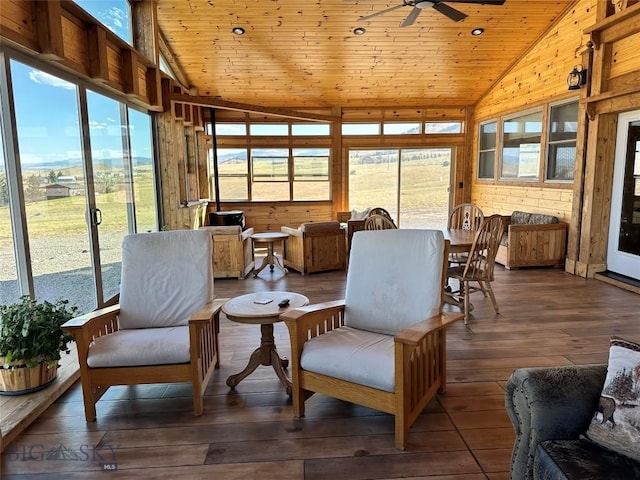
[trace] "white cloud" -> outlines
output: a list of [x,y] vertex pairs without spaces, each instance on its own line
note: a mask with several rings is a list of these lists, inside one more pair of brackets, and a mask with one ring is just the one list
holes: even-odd
[[49,85],[54,87],[61,88],[68,90],[75,90],[75,85],[71,83],[49,74],[38,70],[32,70],[29,74],[29,78],[36,83],[41,84]]

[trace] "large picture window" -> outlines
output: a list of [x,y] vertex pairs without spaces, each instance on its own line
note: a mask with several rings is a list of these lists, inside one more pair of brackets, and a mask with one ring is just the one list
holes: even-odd
[[574,101],[573,102],[551,106],[549,110],[549,120],[550,126],[549,130],[546,180],[551,181],[572,181],[574,176],[574,171],[576,151],[576,142],[578,118],[578,102]]
[[303,201],[316,200],[325,200],[330,198],[329,149],[293,149],[293,200]]
[[542,110],[506,119],[502,123],[502,158],[500,178],[504,179],[533,180],[538,180],[539,176],[542,126]]

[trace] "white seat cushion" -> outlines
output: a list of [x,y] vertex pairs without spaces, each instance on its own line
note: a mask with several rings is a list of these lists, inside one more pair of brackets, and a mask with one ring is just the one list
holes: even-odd
[[99,337],[91,345],[88,354],[87,362],[90,368],[129,366],[137,366],[171,364],[188,363],[190,359],[189,344],[189,326],[184,326],[172,327],[135,329],[120,330],[114,333]]
[[394,392],[394,341],[392,336],[361,330],[345,326],[314,338],[305,343],[301,357],[301,365],[302,369],[355,383],[390,392]]

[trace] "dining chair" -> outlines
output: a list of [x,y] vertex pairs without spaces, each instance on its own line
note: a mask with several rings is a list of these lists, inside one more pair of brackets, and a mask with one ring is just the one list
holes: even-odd
[[465,263],[461,265],[449,266],[447,275],[449,279],[453,278],[459,282],[459,289],[447,294],[460,299],[461,296],[464,301],[464,323],[467,324],[470,310],[469,294],[480,290],[485,297],[489,295],[496,313],[499,314],[499,308],[491,284],[494,279],[494,272],[495,258],[504,229],[504,218],[500,215],[492,215],[484,219],[475,235],[474,240]]
[[364,228],[366,230],[380,230],[397,229],[397,227],[393,221],[389,216],[382,214],[370,214],[365,221]]
[[[477,231],[484,219],[484,215],[480,207],[474,204],[464,203],[455,207],[449,215],[447,229],[459,229],[464,230]],[[468,255],[466,252],[460,253],[453,252],[449,254],[449,266],[463,265],[467,261]],[[447,291],[451,291],[450,290],[447,284]]]

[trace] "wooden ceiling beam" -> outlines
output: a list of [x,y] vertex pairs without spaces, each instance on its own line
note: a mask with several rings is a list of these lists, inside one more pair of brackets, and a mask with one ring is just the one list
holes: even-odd
[[211,97],[195,96],[179,93],[171,93],[170,98],[171,102],[203,106],[227,110],[231,110],[244,112],[265,114],[275,116],[308,121],[329,122],[340,121],[342,117],[309,112],[303,112],[291,109],[272,107],[264,107],[242,103],[223,100]]

